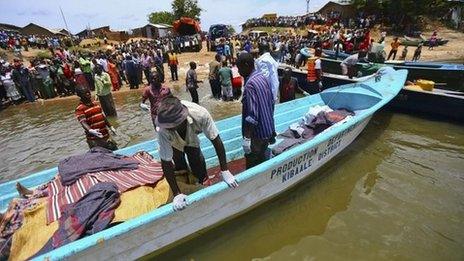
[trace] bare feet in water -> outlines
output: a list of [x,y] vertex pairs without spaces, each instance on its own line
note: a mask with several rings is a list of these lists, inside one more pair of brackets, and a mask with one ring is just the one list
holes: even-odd
[[27,198],[28,196],[33,194],[33,192],[25,187],[26,186],[21,185],[18,181],[18,183],[16,183],[16,188],[20,196],[24,198]]

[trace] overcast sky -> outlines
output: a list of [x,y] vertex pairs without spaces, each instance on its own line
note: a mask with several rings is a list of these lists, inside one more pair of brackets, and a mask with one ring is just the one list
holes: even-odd
[[[0,23],[7,23],[25,27],[30,21],[49,28],[65,28],[59,9],[60,4],[66,18],[68,26],[73,34],[85,29],[88,25],[92,28],[108,25],[114,30],[127,30],[131,28],[141,27],[147,23],[147,16],[150,12],[163,10],[171,11],[171,0],[68,0],[64,1],[56,0],[0,0]],[[199,0],[199,4],[204,10],[201,15],[202,30],[207,31],[210,25],[217,23],[232,24],[237,30],[239,24],[252,17],[258,17],[265,13],[275,12],[279,15],[291,15],[302,14],[306,12],[306,0]],[[310,10],[316,10],[329,0],[310,0]]]

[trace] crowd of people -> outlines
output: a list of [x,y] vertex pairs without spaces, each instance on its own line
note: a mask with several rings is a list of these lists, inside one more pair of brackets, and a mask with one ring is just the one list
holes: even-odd
[[[335,58],[339,58],[349,55],[360,53],[365,56],[367,61],[381,63],[391,58],[396,59],[406,60],[408,56],[408,48],[406,45],[397,57],[401,43],[400,38],[396,38],[390,43],[386,42],[387,33],[382,31],[378,39],[374,39],[371,34],[372,26],[376,19],[376,16],[359,17],[354,19],[349,19],[343,23],[340,19],[331,18],[330,23],[323,19],[317,23],[313,21],[305,24],[308,34],[304,36],[288,33],[274,33],[263,36],[255,37],[243,35],[232,37],[228,39],[222,39],[216,50],[219,53],[223,54],[227,60],[233,60],[228,58],[241,51],[246,51],[251,53],[256,57],[267,51],[271,53],[275,60],[279,62],[294,66],[298,68],[306,65],[306,62],[311,55],[308,48],[310,48],[335,51]],[[422,48],[422,44],[418,45],[411,60],[416,61],[420,59]],[[251,19],[252,23],[267,23],[268,19]],[[391,47],[388,57],[385,48],[388,43]],[[435,32],[430,41],[433,42],[433,38],[437,38]],[[295,20],[299,17],[293,17]],[[276,20],[279,21],[280,17]]]
[[[124,82],[132,89],[137,89],[145,81],[148,87],[144,90],[140,107],[151,112],[155,130],[159,127],[157,123],[158,107],[162,99],[172,95],[169,89],[162,84],[167,80],[163,63],[167,63],[171,76],[171,81],[178,81],[179,62],[177,56],[181,49],[181,38],[167,38],[153,41],[133,41],[111,45],[106,49],[92,53],[73,50],[61,46],[49,48],[53,59],[36,58],[30,61],[30,66],[25,66],[21,59],[14,59],[12,64],[2,60],[0,67],[0,98],[3,103],[7,102],[18,103],[22,101],[33,102],[38,98],[46,99],[77,94],[83,102],[79,106],[84,108],[75,111],[86,111],[96,105],[87,97],[91,91],[95,91],[98,107],[94,112],[105,116],[116,116],[117,113],[111,93],[119,90]],[[240,57],[246,54],[253,59],[258,69],[264,73],[271,88],[274,101],[286,102],[295,99],[295,93],[309,94],[310,89],[322,90],[322,69],[321,64],[322,50],[334,50],[336,54],[341,53],[350,55],[340,63],[342,75],[354,76],[353,68],[359,60],[384,59],[386,55],[384,50],[386,33],[382,32],[380,38],[376,41],[370,36],[369,17],[358,21],[356,26],[348,29],[339,19],[329,23],[312,23],[307,26],[308,34],[304,36],[292,34],[273,34],[265,36],[238,35],[219,39],[215,47],[216,56],[209,64],[208,82],[211,88],[211,98],[229,101],[242,98],[242,102],[246,101],[246,89],[241,89],[245,82],[239,63]],[[185,79],[185,88],[191,95],[193,104],[200,104],[197,89],[204,79],[198,79],[196,71],[197,64],[191,61]],[[284,70],[280,78],[276,72],[280,62],[298,68],[304,65],[307,69],[307,82],[303,85],[291,76],[291,70]],[[109,125],[92,128],[92,123],[83,124],[90,147],[96,146],[91,141],[96,137],[109,141],[109,132],[97,129],[106,127],[111,129]],[[395,58],[401,42],[396,37],[391,44],[391,51],[386,59]],[[98,145],[112,149],[117,148],[116,144],[111,142]],[[421,45],[414,53],[414,59],[418,59],[420,55]],[[407,52],[406,47],[400,58],[405,59]],[[314,48],[315,52],[311,53],[309,48]],[[144,103],[150,101],[150,107]],[[288,17],[282,17],[283,21]]]
[[127,83],[131,89],[137,88],[145,82],[149,82],[149,73],[153,67],[158,71],[163,82],[165,75],[163,63],[168,62],[173,80],[178,80],[177,71],[178,62],[176,55],[180,50],[174,41],[160,40],[162,41],[138,41],[113,45],[110,49],[93,52],[78,51],[59,45],[55,48],[49,48],[51,59],[38,57],[29,61],[29,65],[25,64],[22,59],[16,58],[11,62],[0,60],[0,101],[5,105],[12,103],[16,104],[24,101],[33,102],[39,99],[46,99],[74,95],[76,86],[82,85],[97,93],[99,97],[111,94],[110,90],[117,91],[121,88],[122,84]]
[[326,22],[326,18],[319,14],[307,14],[309,15],[295,16],[279,16],[275,19],[263,18],[252,18],[247,20],[243,26],[244,28],[257,27],[301,27],[309,24],[313,22],[320,24]]
[[[177,55],[181,50],[180,40],[161,39],[156,41],[140,41],[111,45],[110,49],[93,53],[72,50],[66,47],[50,48],[52,59],[36,58],[30,61],[30,65],[26,66],[21,59],[16,59],[11,63],[2,60],[0,71],[0,98],[3,103],[33,102],[37,99],[48,99],[60,96],[66,96],[75,94],[75,87],[81,85],[96,93],[102,103],[104,111],[109,115],[115,115],[114,105],[112,101],[111,91],[118,91],[125,82],[132,89],[138,88],[145,81],[150,84],[150,73],[153,69],[157,71],[162,83],[166,80],[163,63],[167,62],[171,75],[171,80],[178,80],[178,64]],[[268,51],[277,62],[286,63],[297,68],[305,65],[308,58],[302,50],[308,47],[326,49],[335,49],[348,54],[362,50],[371,50],[374,42],[370,40],[369,29],[344,29],[339,21],[331,26],[310,24],[310,32],[307,36],[274,34],[266,37],[253,37],[242,35],[220,40],[216,47],[217,58],[209,64],[210,70],[208,79],[211,87],[211,93],[214,98],[226,100],[238,99],[241,93],[242,81],[238,74],[238,70],[235,63],[237,55],[244,51],[249,53],[256,58]],[[192,96],[192,100],[198,104],[198,95],[196,90],[200,82],[195,75],[196,64],[192,62],[186,76],[185,86]]]
[[332,25],[341,22],[350,28],[358,27],[359,28],[370,28],[376,21],[376,15],[371,15],[367,16],[361,14],[357,17],[345,19],[341,19],[340,13],[334,11],[323,16],[321,13],[311,13],[299,16],[276,16],[275,18],[271,17],[264,16],[260,18],[252,18],[247,20],[243,25],[244,29],[255,27],[291,27],[298,28],[311,25],[318,24]]
[[[111,44],[111,49],[95,52],[80,52],[68,47],[66,39],[52,38],[42,38],[35,36],[22,36],[16,33],[0,32],[1,47],[13,50],[20,50],[30,48],[49,48],[52,59],[37,58],[31,61],[29,65],[24,65],[20,59],[13,61],[1,61],[0,100],[2,104],[18,103],[22,101],[32,102],[38,99],[46,99],[74,94],[76,85],[81,84],[89,87],[91,91],[95,90],[95,81],[97,66],[101,66],[103,73],[109,73],[112,91],[118,91],[124,82],[132,89],[137,88],[143,83],[142,78],[148,83],[150,69],[155,68],[158,72],[163,83],[165,76],[163,63],[168,63],[172,80],[178,80],[178,63],[176,55],[187,48],[200,45],[199,37],[171,37],[149,41],[141,41],[115,44]],[[318,13],[299,16],[280,16],[275,19],[263,18],[249,19],[244,26],[277,26],[307,28],[308,34],[304,36],[288,33],[274,33],[266,36],[254,37],[242,34],[220,39],[214,50],[225,59],[217,60],[208,65],[214,69],[208,79],[212,89],[212,97],[227,100],[236,99],[240,96],[241,86],[235,62],[236,57],[242,50],[251,53],[255,58],[268,51],[277,62],[284,63],[297,67],[305,66],[309,56],[306,48],[320,48],[350,55],[364,51],[371,62],[381,62],[390,58],[396,59],[400,44],[399,40],[392,41],[389,56],[384,52],[386,32],[382,32],[381,36],[375,40],[371,37],[371,28],[377,16],[363,16],[342,20],[337,12],[324,16]],[[193,96],[197,95],[194,87],[198,84],[194,78],[196,65],[192,64],[186,79],[186,86]],[[414,52],[413,60],[419,60],[422,48],[421,44]],[[399,57],[406,60],[408,51],[406,46]],[[219,73],[221,67],[225,68]]]
[[10,31],[0,30],[0,48],[6,50],[12,50],[16,54],[20,55],[22,50],[28,51],[30,47],[31,48],[45,49],[56,48],[65,46],[70,47],[75,41],[69,37],[65,36],[60,37],[56,36],[51,37],[35,35],[23,35],[19,33],[14,31]]

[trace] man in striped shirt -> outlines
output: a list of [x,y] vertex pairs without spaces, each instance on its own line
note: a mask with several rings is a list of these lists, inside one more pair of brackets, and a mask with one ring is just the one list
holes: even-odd
[[237,64],[239,72],[246,80],[242,100],[242,123],[243,147],[245,154],[247,170],[265,161],[266,159],[265,154],[268,148],[270,141],[275,137],[274,112],[274,100],[271,86],[266,78],[262,73],[255,69],[254,60],[251,54],[247,53],[241,53],[237,60]]
[[97,146],[113,150],[118,150],[117,144],[111,139],[108,129],[109,129],[115,134],[115,129],[108,121],[103,113],[102,109],[97,102],[92,101],[92,97],[89,89],[79,85],[76,89],[76,93],[80,98],[80,102],[75,111],[76,118],[84,129],[86,134],[87,142],[90,149]]

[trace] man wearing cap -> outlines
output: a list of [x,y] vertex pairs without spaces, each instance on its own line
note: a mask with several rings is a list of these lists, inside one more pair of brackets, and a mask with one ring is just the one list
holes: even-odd
[[235,177],[230,172],[227,165],[225,149],[213,119],[206,109],[194,103],[186,101],[181,101],[175,97],[166,97],[159,105],[156,121],[156,125],[161,129],[158,134],[159,152],[164,174],[175,196],[173,202],[173,206],[176,211],[185,208],[187,204],[186,195],[182,194],[177,184],[174,173],[173,159],[177,170],[184,170],[188,168],[185,159],[186,154],[193,174],[198,178],[200,184],[209,185],[211,177],[207,175],[206,163],[200,148],[200,141],[197,135],[203,133],[212,142],[219,160],[222,179],[231,187],[238,187]]

